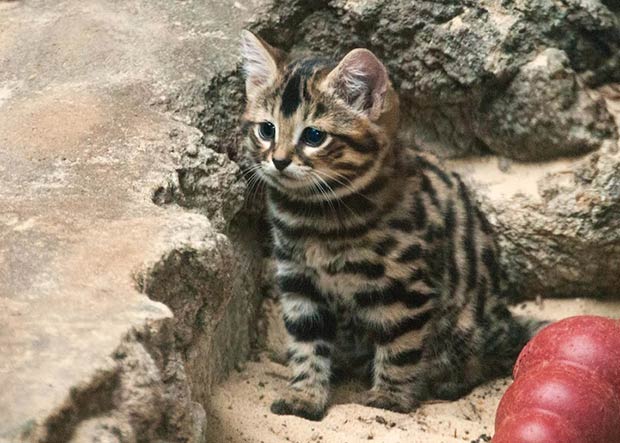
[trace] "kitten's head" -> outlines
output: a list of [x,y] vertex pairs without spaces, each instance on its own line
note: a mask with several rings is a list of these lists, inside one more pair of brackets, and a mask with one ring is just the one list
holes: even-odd
[[375,176],[391,149],[391,140],[395,137],[398,121],[398,101],[383,64],[367,49],[354,49],[338,62],[323,58],[307,58],[290,62],[285,54],[248,31],[244,31],[242,37],[242,49],[246,79],[247,106],[243,118],[246,136],[246,148],[253,164],[253,168],[271,187],[300,196],[321,196],[329,188],[339,197],[356,191]]

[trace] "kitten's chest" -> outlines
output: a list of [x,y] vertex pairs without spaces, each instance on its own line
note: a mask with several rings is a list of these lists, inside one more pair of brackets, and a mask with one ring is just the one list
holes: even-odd
[[314,270],[318,278],[319,285],[323,291],[335,297],[342,302],[350,301],[354,294],[368,287],[369,282],[355,274],[346,272],[346,268],[347,264],[365,254],[365,250],[361,248],[350,247],[335,251],[331,245],[325,242],[317,241],[306,243],[305,254],[306,265]]
[[334,266],[339,262],[343,261],[346,255],[344,251],[334,251],[326,242],[313,239],[309,239],[304,243],[303,252],[305,262],[307,266],[318,272],[328,269]]

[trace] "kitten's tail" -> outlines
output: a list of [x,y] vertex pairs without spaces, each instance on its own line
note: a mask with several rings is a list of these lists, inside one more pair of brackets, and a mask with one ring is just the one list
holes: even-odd
[[513,316],[510,312],[507,307],[502,307],[499,313],[499,317],[492,322],[482,348],[483,354],[483,361],[490,362],[486,367],[494,373],[488,374],[491,377],[506,376],[512,374],[512,369],[520,352],[530,339],[549,323],[522,316]]

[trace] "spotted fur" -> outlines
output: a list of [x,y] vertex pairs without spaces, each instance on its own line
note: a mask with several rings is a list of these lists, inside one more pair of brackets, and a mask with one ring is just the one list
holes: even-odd
[[[278,284],[286,329],[290,336],[289,365],[293,373],[288,391],[272,405],[272,412],[319,419],[325,414],[333,375],[354,368],[369,368],[373,387],[364,395],[363,404],[404,412],[413,410],[428,396],[452,399],[459,397],[484,380],[508,372],[517,353],[530,336],[531,327],[514,319],[501,296],[501,271],[492,230],[458,175],[445,170],[432,158],[397,144],[398,100],[382,64],[368,50],[354,50],[338,63],[325,58],[306,58],[295,61],[250,33],[244,33],[248,103],[243,119],[246,152],[254,165],[249,169],[267,184],[268,213],[272,225]],[[325,141],[317,148],[303,142],[304,129],[310,127],[325,131]],[[276,130],[273,140],[260,135],[263,122],[270,122]]]

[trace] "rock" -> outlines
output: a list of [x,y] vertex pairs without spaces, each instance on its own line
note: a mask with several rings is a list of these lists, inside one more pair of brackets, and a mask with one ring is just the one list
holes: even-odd
[[593,94],[581,87],[575,72],[571,69],[565,52],[554,48],[547,48],[531,61],[523,65],[520,70],[505,90],[498,94],[497,98],[480,107],[475,123],[477,134],[487,146],[493,146],[493,151],[505,156],[517,159],[539,161],[564,155],[586,154],[601,147],[601,140],[613,139],[614,122],[603,100],[592,98]]
[[502,259],[516,293],[521,296],[617,296],[620,279],[617,269],[620,263],[620,156],[617,144],[610,144],[582,158],[559,160],[535,164],[512,164],[506,172],[501,172],[497,164],[497,159],[492,157],[451,161],[450,166],[461,173],[476,192],[479,201],[498,232],[502,249]]
[[227,155],[215,152],[202,144],[200,131],[196,130],[185,143],[185,150],[182,155],[180,164],[175,173],[165,185],[156,190],[153,196],[153,201],[159,204],[175,203],[183,207],[198,209],[207,216],[216,229],[222,231],[226,230],[230,222],[241,209],[244,203],[245,185],[240,169],[235,163],[231,162]]
[[205,88],[219,73],[236,67],[237,35],[257,2],[173,2],[136,0],[111,4],[88,0],[51,4],[41,1],[0,3],[0,205],[0,384],[0,442],[204,442],[206,422],[204,409],[213,384],[248,356],[254,337],[259,294],[260,250],[254,243],[257,230],[240,211],[245,187],[235,164],[204,146],[201,132],[193,125],[204,110]]
[[218,73],[208,85],[204,93],[205,108],[201,114],[197,116],[196,123],[197,127],[206,134],[204,142],[207,147],[219,152],[225,153],[234,160],[240,160],[238,153],[238,148],[240,140],[239,125],[239,119],[244,110],[245,102],[244,82],[240,68],[236,68]]

